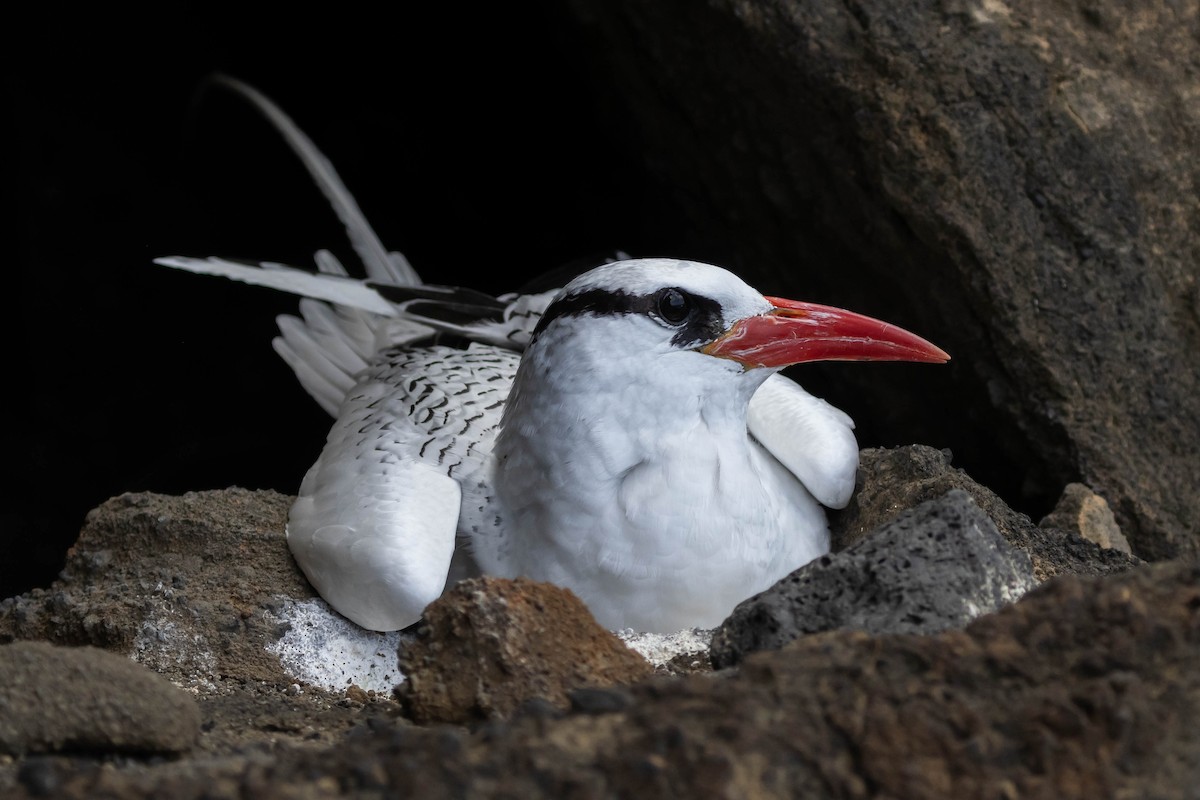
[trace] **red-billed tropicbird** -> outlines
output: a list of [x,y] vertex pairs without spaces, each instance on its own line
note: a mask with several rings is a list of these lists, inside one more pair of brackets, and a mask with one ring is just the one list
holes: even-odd
[[318,274],[279,265],[177,257],[156,259],[158,264],[270,286],[301,295],[301,318],[282,316],[275,346],[311,395],[336,418],[320,457],[305,476],[288,518],[287,541],[299,565],[326,602],[369,630],[394,630],[409,626],[451,581],[473,574],[528,577],[568,587],[610,628],[660,632],[718,625],[739,602],[829,550],[829,534],[822,506],[844,507],[854,486],[858,452],[850,418],[777,372],[787,365],[816,360],[897,360],[944,362],[949,356],[928,342],[895,326],[844,310],[764,296],[721,267],[678,259],[624,259],[597,266],[556,291],[500,297],[424,284],[400,254],[386,252],[329,163],[281,110],[251,87],[225,77],[218,80],[248,98],[281,130],[333,204],[367,268],[368,280],[352,280],[329,252],[317,253]]

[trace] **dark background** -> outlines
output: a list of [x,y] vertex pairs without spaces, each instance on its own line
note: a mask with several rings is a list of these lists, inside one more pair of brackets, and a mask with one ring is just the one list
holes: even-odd
[[273,96],[331,159],[388,248],[403,251],[427,280],[504,291],[565,260],[614,247],[682,254],[635,154],[622,148],[619,121],[600,119],[572,41],[542,9],[485,5],[467,15],[456,7],[413,11],[390,5],[388,21],[348,5],[316,16],[249,17],[231,6],[208,5],[144,17],[44,15],[8,32],[18,42],[3,55],[8,222],[4,327],[7,440],[0,531],[0,599],[52,582],[89,509],[126,490],[174,493],[236,485],[293,492],[322,445],[329,421],[271,350],[275,314],[295,311],[295,300],[273,292],[153,266],[150,259],[168,254],[219,255],[309,265],[313,251],[325,246],[354,263],[339,222],[281,139],[244,101],[223,90],[200,91],[206,74],[223,70]]

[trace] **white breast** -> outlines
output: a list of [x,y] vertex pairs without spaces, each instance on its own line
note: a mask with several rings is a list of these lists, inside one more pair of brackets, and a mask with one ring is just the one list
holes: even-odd
[[563,475],[548,477],[549,467],[514,454],[505,461],[499,480],[506,517],[519,536],[512,537],[500,563],[488,566],[504,575],[524,575],[570,587],[607,627],[665,632],[718,625],[742,599],[764,589],[793,570],[828,551],[828,531],[823,510],[800,482],[770,454],[749,439],[743,428],[739,439],[697,430],[688,435],[689,445],[663,441],[659,456],[643,452],[627,467],[614,472],[584,457],[572,459],[568,451],[579,453],[595,447],[594,437],[583,435],[561,450]]
[[[493,560],[482,560],[485,548],[477,546],[483,570],[509,576],[523,575],[569,587],[586,602],[602,625],[660,632],[720,624],[736,604],[828,550],[828,531],[823,510],[798,478],[747,433],[747,404],[767,374],[747,374],[737,365],[692,352],[671,353],[649,371],[642,360],[613,358],[628,320],[585,319],[596,336],[541,339],[521,364],[496,448],[496,486],[502,514],[514,535],[489,552]],[[809,422],[835,441],[840,434],[823,429],[833,424],[848,431],[845,421],[814,413]],[[798,396],[785,386],[777,392],[797,403],[822,403],[797,388]],[[803,424],[785,434],[805,436]],[[844,478],[846,463],[834,470]]]

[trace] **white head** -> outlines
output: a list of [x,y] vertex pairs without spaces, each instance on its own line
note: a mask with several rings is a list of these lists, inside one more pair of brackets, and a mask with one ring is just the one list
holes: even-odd
[[639,259],[603,264],[568,283],[546,310],[523,357],[506,413],[506,425],[535,392],[541,396],[522,423],[532,425],[561,404],[603,413],[597,404],[620,404],[613,412],[668,422],[672,415],[698,409],[702,412],[742,415],[752,394],[770,374],[787,365],[814,360],[884,360],[945,361],[949,356],[923,339],[887,323],[839,309],[764,296],[729,271],[713,265],[674,259]]

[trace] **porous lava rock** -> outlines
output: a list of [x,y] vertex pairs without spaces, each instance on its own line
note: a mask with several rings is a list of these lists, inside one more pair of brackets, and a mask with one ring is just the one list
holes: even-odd
[[891,448],[871,448],[861,451],[856,489],[847,508],[830,513],[832,545],[835,551],[847,548],[903,511],[956,489],[967,492],[987,514],[1003,537],[1013,546],[1029,554],[1036,578],[1044,580],[1059,574],[1105,574],[1126,569],[1143,562],[1134,556],[1112,549],[1104,549],[1069,531],[1039,528],[1025,515],[1013,510],[990,489],[978,483],[964,471],[953,466],[950,452],[922,445]]
[[526,579],[506,579],[482,577],[459,582],[425,610],[414,640],[401,645],[399,660],[406,679],[396,690],[405,712],[415,721],[464,723],[509,716],[523,704],[536,698],[566,708],[571,690],[631,683],[654,673],[649,663],[596,622],[582,602],[567,589]]
[[797,570],[764,591],[740,603],[716,631],[709,653],[715,669],[738,665],[750,652],[779,648],[804,635],[841,628],[865,631],[872,634],[929,633],[960,627],[1017,599],[1037,584],[1028,555],[1011,547],[967,492],[956,489],[904,512],[846,550],[822,557]]

